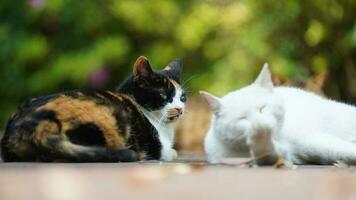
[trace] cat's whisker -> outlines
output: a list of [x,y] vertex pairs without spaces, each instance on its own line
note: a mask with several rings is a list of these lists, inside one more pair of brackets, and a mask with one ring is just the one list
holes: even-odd
[[192,91],[188,88],[184,88],[184,91],[186,94],[190,94],[191,92]]
[[201,76],[199,75],[194,75],[192,76],[187,79],[182,83],[182,87],[185,88],[185,85],[194,78]]
[[159,126],[164,118],[164,115],[163,115],[159,118],[160,119],[156,118],[156,122],[157,122]]
[[184,88],[184,90],[186,94],[190,94],[191,92],[192,91],[188,89],[190,88]]
[[159,119],[153,115],[152,115],[149,117],[157,123],[159,123],[161,119]]
[[158,125],[161,125],[162,122],[165,117],[166,117],[164,113],[158,122]]
[[192,112],[184,110],[183,115],[186,114],[190,114]]

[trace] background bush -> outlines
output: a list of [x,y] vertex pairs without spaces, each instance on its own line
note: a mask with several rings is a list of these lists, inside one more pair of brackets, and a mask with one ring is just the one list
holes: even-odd
[[229,0],[194,0],[190,1],[168,0],[104,0],[100,1],[84,0],[20,0],[16,1],[4,0],[0,2],[0,92],[0,129],[4,124],[6,119],[19,103],[28,97],[47,94],[59,91],[83,87],[112,89],[121,80],[128,75],[137,56],[146,55],[157,69],[164,66],[171,60],[177,57],[182,58],[185,64],[184,75],[191,93],[201,89],[221,94],[249,83],[258,72],[264,62],[269,62],[275,76],[294,84],[304,83],[311,77],[328,72],[329,77],[324,89],[329,96],[351,102],[355,102],[356,98],[355,66],[356,60],[356,0],[290,0],[286,1],[248,0],[233,1]]

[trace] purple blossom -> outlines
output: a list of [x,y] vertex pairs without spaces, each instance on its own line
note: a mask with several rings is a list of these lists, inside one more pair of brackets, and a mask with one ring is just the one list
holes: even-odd
[[102,68],[92,71],[89,77],[89,84],[94,87],[98,88],[102,87],[109,81],[110,77],[110,73],[108,69],[106,68]]
[[46,0],[29,0],[29,5],[30,3],[31,8],[37,9],[43,6],[44,5]]

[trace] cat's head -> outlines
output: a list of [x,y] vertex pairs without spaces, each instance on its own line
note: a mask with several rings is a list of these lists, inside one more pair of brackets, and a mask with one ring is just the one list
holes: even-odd
[[214,115],[214,119],[213,122],[216,129],[221,131],[230,132],[242,137],[258,131],[272,131],[281,127],[284,116],[284,109],[283,102],[280,97],[276,95],[268,65],[266,63],[255,82],[248,86],[228,94],[220,98],[206,92],[201,92],[201,96],[205,99]]
[[147,58],[141,55],[135,62],[132,75],[129,82],[130,86],[130,93],[141,106],[148,111],[153,113],[161,119],[157,120],[168,123],[172,122],[179,118],[184,112],[187,96],[185,91],[182,87],[180,81],[182,69],[182,64],[180,60],[174,60],[163,69],[159,71],[153,71]]

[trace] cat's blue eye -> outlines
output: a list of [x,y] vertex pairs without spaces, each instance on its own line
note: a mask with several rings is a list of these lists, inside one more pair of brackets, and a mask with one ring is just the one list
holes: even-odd
[[167,95],[163,94],[160,94],[160,95],[163,100],[167,100]]
[[182,97],[181,95],[180,99],[182,102],[186,102],[187,101],[187,97],[186,94],[182,94]]

